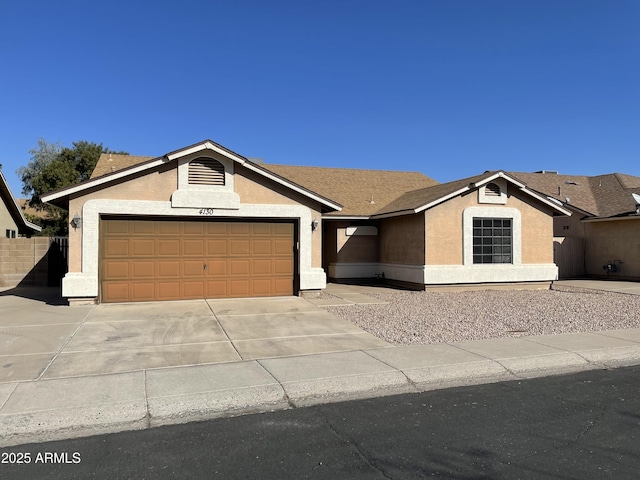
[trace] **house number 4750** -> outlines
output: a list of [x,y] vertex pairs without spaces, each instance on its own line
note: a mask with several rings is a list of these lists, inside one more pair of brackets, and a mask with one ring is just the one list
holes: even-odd
[[214,213],[214,209],[208,208],[203,208],[205,209],[200,209],[199,212],[200,215],[213,215]]

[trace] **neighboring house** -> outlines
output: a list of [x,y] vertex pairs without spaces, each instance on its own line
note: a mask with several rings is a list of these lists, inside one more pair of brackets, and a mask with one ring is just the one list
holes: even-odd
[[515,177],[524,182],[531,188],[553,200],[572,212],[571,217],[559,217],[555,219],[554,232],[556,239],[556,262],[560,269],[560,277],[571,277],[590,276],[640,280],[640,208],[632,194],[640,194],[640,177],[616,173],[594,176],[561,175],[554,171],[542,171],[534,173],[511,173]]
[[41,227],[26,220],[22,210],[12,193],[1,170],[0,172],[0,196],[2,201],[0,205],[0,237],[9,238],[15,238],[19,236],[30,237],[33,233],[41,231]]
[[68,209],[77,226],[69,234],[69,272],[63,280],[63,294],[71,303],[89,301],[120,302],[200,298],[245,297],[300,294],[325,288],[327,278],[339,281],[377,277],[416,287],[485,283],[548,282],[557,278],[557,268],[553,262],[553,217],[569,215],[570,211],[532,190],[510,174],[499,170],[442,185],[419,173],[261,164],[250,160],[209,140],[155,158],[103,154],[89,180],[43,196],[42,200]]

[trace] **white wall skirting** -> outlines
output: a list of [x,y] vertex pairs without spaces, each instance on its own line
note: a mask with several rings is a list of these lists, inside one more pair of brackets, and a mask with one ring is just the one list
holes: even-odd
[[535,281],[549,281],[556,280],[558,275],[558,267],[554,264],[522,264],[518,265],[506,264],[473,264],[471,265],[427,265],[425,269],[425,284],[485,283],[518,282]]
[[298,205],[241,204],[237,210],[219,210],[206,211],[207,215],[201,215],[199,208],[172,208],[171,202],[94,199],[86,202],[83,207],[82,216],[82,265],[81,272],[69,272],[62,280],[62,296],[67,297],[98,297],[99,229],[99,220],[101,215],[132,215],[149,217],[160,216],[174,216],[200,218],[230,217],[235,218],[256,218],[291,219],[297,221],[299,234],[299,260],[300,289],[305,291],[326,288],[326,276],[323,268],[312,268],[312,233],[311,229],[312,215],[310,208]]
[[372,278],[383,273],[386,279],[428,285],[482,283],[522,282],[531,281],[549,281],[557,279],[558,270],[556,264],[522,264],[518,265],[506,264],[463,265],[408,265],[377,263],[346,263],[344,264],[330,264],[329,269],[329,277],[337,279],[360,278]]
[[358,278],[373,278],[384,273],[384,278],[393,280],[404,281],[414,283],[424,283],[425,273],[425,265],[409,265],[382,263],[335,263],[329,265],[329,277],[337,279]]

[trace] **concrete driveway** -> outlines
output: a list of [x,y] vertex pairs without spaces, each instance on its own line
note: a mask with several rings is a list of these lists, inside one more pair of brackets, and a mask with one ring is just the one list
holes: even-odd
[[133,371],[142,369],[229,362],[245,360],[367,349],[389,346],[389,344],[349,323],[334,316],[303,298],[287,297],[257,299],[207,300],[135,304],[107,304],[71,307],[63,305],[55,289],[30,289],[25,287],[0,292],[0,383]]

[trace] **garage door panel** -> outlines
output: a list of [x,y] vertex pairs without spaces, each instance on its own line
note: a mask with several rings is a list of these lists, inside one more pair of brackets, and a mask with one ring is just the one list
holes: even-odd
[[131,282],[131,301],[151,301],[156,299],[155,282]]
[[251,279],[239,279],[237,280],[230,280],[228,283],[230,296],[237,297],[247,297],[251,296]]
[[273,226],[273,234],[276,236],[282,236],[293,237],[293,232],[294,232],[292,223],[274,223]]
[[184,235],[189,236],[194,236],[203,237],[205,233],[205,224],[202,222],[184,222],[183,227],[183,231]]
[[293,290],[292,279],[288,278],[274,278],[273,281],[273,296],[292,295]]
[[206,274],[208,277],[217,276],[227,276],[227,267],[228,261],[225,259],[210,259],[206,261],[207,268],[206,270]]
[[163,221],[161,222],[154,222],[157,226],[158,235],[165,236],[171,235],[172,236],[180,236],[180,226],[181,222],[175,221]]
[[172,282],[159,282],[157,285],[157,300],[177,300],[182,298],[181,286],[181,282],[177,281]]
[[132,235],[146,235],[153,236],[155,233],[155,222],[139,221],[131,221],[131,231]]
[[104,244],[104,251],[103,253],[105,258],[111,258],[116,257],[129,256],[130,248],[130,239],[107,239]]
[[157,265],[158,277],[162,279],[173,278],[180,278],[180,260],[156,260]]
[[205,283],[202,281],[183,281],[182,284],[183,291],[182,292],[182,297],[186,299],[194,298],[198,298],[200,299],[205,298]]
[[102,220],[101,225],[100,271],[101,279],[101,299],[105,302],[120,302],[185,299],[292,295],[294,290],[294,253],[293,249],[294,225],[283,223],[221,221],[206,219],[173,221],[140,219],[124,220]]
[[288,275],[293,276],[293,261],[289,259],[273,259],[273,273],[279,276]]
[[265,259],[254,259],[251,261],[252,265],[252,271],[253,275],[271,275],[273,270],[272,267],[272,260],[269,258]]
[[251,251],[251,243],[249,239],[239,239],[233,238],[235,239],[231,239],[229,247],[230,247],[230,254],[236,256],[243,256],[250,255]]
[[176,257],[180,256],[180,239],[165,239],[161,238],[157,240],[158,248],[158,256],[169,257]]
[[132,261],[131,264],[132,269],[131,278],[135,280],[136,279],[146,279],[151,278],[152,280],[156,276],[155,272],[156,262],[152,261]]
[[229,275],[233,276],[244,275],[249,275],[251,271],[250,259],[232,259],[228,261],[229,267]]
[[252,239],[251,252],[254,255],[272,256],[272,243],[271,239],[256,239]]
[[182,271],[184,277],[203,277],[205,273],[204,265],[203,261],[199,260],[183,260],[182,263],[183,267]]
[[125,234],[125,235],[129,234],[129,220],[110,220],[109,222],[105,222],[103,226],[105,233],[112,234]]
[[250,235],[251,229],[251,223],[236,223],[232,222],[227,224],[227,231],[229,235],[234,236],[238,235],[239,236],[246,236]]
[[203,257],[205,253],[205,239],[186,239],[182,241],[182,249],[183,256],[194,256]]
[[283,256],[291,256],[293,253],[293,243],[292,239],[277,238],[272,240],[273,244],[273,251],[274,255]]
[[228,254],[228,239],[217,239],[215,240],[206,240],[206,249],[205,256],[210,257],[219,256],[226,257]]
[[225,222],[206,222],[206,232],[207,236],[217,236],[228,237],[228,231],[227,226],[229,225]]
[[272,236],[272,224],[268,223],[251,223],[251,232],[254,236],[258,235],[267,236]]
[[126,302],[130,301],[129,290],[129,282],[104,282],[102,290],[102,297],[103,301],[108,302]]
[[207,290],[207,298],[224,298],[229,296],[227,292],[227,279],[223,280],[208,281],[206,282]]
[[129,261],[115,261],[111,260],[104,263],[104,275],[106,280],[127,279],[129,278]]
[[145,239],[131,238],[131,256],[136,257],[142,257],[140,256],[151,257],[156,256],[155,241],[154,239]]
[[269,277],[264,279],[252,279],[252,296],[264,296],[269,295],[272,290],[272,281]]

